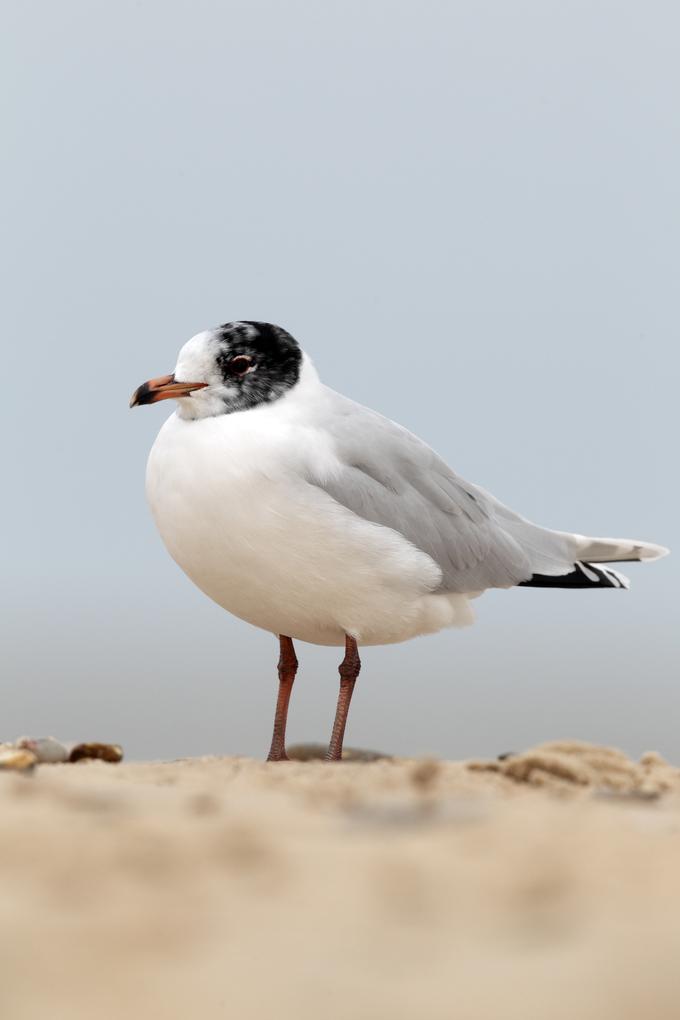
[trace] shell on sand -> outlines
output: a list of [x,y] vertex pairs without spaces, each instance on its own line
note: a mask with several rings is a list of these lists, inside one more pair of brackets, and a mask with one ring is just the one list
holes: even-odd
[[33,751],[23,748],[19,748],[8,745],[0,745],[0,770],[23,771],[28,771],[33,769],[38,759]]
[[21,737],[16,742],[16,747],[22,749],[28,750],[34,753],[39,763],[57,763],[66,762],[69,757],[69,753],[68,748],[54,737]]

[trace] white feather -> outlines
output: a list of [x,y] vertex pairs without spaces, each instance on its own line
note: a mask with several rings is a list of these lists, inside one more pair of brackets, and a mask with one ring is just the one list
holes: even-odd
[[171,555],[201,590],[231,613],[263,629],[319,644],[342,645],[347,632],[363,644],[387,643],[473,621],[466,596],[433,594],[442,579],[438,564],[396,532],[361,519],[303,478],[310,467],[323,476],[333,458],[331,435],[305,424],[304,408],[319,399],[322,390],[311,364],[306,360],[300,382],[288,396],[245,412],[188,420],[173,414],[165,423],[150,454],[147,472],[147,493],[157,527]]
[[177,379],[206,380],[212,385],[179,401],[179,410],[165,422],[149,456],[146,491],[156,523],[170,554],[201,590],[231,613],[265,630],[319,644],[341,646],[347,633],[363,644],[391,643],[473,621],[469,599],[490,587],[508,587],[541,573],[557,576],[573,571],[576,560],[651,559],[665,551],[645,543],[596,539],[543,529],[528,522],[477,487],[458,478],[421,440],[384,418],[323,386],[306,355],[298,383],[282,397],[246,410],[224,415],[223,380],[212,377],[213,337],[208,333],[193,338],[182,350],[176,370]]

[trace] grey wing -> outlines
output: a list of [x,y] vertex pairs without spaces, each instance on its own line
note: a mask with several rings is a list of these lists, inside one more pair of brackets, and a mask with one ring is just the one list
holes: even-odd
[[507,588],[529,579],[534,573],[563,574],[571,570],[574,560],[568,536],[537,527],[512,512],[481,489],[457,476],[428,446],[404,428],[359,405],[333,394],[337,399],[331,419],[323,424],[333,438],[338,461],[335,470],[325,477],[308,479],[326,491],[332,498],[362,518],[397,531],[436,562],[442,571],[441,591],[471,593],[492,587]]

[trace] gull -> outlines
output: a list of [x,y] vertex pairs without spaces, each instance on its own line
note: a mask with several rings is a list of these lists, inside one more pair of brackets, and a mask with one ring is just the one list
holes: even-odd
[[360,668],[359,645],[389,644],[473,622],[470,600],[488,589],[520,586],[581,589],[628,588],[628,579],[603,563],[655,560],[669,551],[651,543],[624,539],[594,538],[542,528],[518,515],[481,488],[460,478],[428,445],[401,426],[325,386],[295,339],[283,327],[244,319],[194,335],[182,348],[173,374],[145,381],[132,395],[130,407],[175,398],[178,407],[163,425],[147,459],[146,492],[154,520],[168,552],[198,588],[231,614],[279,637],[278,693],[269,761],[286,761],[285,736],[289,701],[298,665],[293,640],[344,648],[336,713],[326,759],[340,761],[348,710]]

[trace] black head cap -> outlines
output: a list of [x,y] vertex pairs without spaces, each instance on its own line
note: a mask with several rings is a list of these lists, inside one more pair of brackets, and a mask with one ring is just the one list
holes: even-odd
[[217,359],[221,370],[225,373],[225,379],[233,379],[233,372],[229,361],[238,356],[251,358],[253,370],[264,370],[267,375],[291,386],[297,381],[302,355],[297,341],[283,328],[269,323],[249,320],[223,324],[214,330],[214,335],[221,349]]
[[243,320],[222,325],[211,331],[216,346],[215,359],[216,368],[225,387],[225,411],[245,410],[278,399],[295,385],[299,378],[302,359],[302,352],[297,342],[285,329],[273,324],[250,320]]

